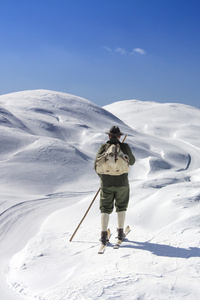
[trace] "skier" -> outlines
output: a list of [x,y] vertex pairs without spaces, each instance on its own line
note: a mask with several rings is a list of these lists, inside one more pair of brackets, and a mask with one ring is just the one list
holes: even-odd
[[126,212],[128,206],[129,198],[129,188],[128,173],[117,175],[99,174],[97,171],[97,164],[98,158],[102,156],[105,152],[108,147],[113,144],[116,145],[118,144],[123,153],[129,158],[129,165],[133,165],[135,162],[135,158],[128,144],[120,142],[120,139],[123,134],[117,126],[111,127],[109,132],[105,132],[109,135],[109,140],[105,143],[101,145],[97,153],[94,165],[95,170],[100,177],[101,185],[100,200],[101,222],[101,243],[106,245],[107,241],[107,232],[109,220],[109,216],[112,212],[115,204],[117,214],[118,224],[118,240],[123,240],[124,236],[124,227]]

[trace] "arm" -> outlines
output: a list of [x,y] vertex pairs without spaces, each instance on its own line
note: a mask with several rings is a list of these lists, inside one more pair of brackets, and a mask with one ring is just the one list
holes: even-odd
[[135,163],[135,159],[134,155],[133,155],[131,150],[128,144],[125,143],[121,143],[121,150],[126,154],[129,156],[129,164],[132,165]]

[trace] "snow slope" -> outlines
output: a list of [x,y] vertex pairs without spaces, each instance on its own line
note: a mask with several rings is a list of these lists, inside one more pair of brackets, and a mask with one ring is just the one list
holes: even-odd
[[[1,155],[0,170],[2,175],[0,179],[0,230],[1,236],[0,261],[2,267],[0,273],[0,294],[2,299],[38,299],[43,300],[86,299],[198,299],[200,292],[199,282],[200,276],[200,154],[199,130],[200,126],[200,112],[198,108],[177,104],[162,104],[132,100],[116,102],[102,108],[83,98],[57,92],[42,90],[34,90],[0,96],[0,151]],[[123,132],[128,133],[127,141],[136,157],[136,164],[131,168],[129,176],[131,191],[130,202],[126,222],[132,230],[119,250],[108,247],[104,255],[98,255],[100,227],[100,219],[97,199],[73,240],[69,242],[70,237],[87,209],[99,187],[99,180],[93,169],[94,158],[101,143],[107,139],[105,132],[113,125],[118,125]],[[109,225],[112,231],[111,244],[115,242],[115,232],[117,225],[115,212],[112,213]]]

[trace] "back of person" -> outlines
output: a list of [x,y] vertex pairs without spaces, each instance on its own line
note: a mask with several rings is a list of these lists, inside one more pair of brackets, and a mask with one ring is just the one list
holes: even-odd
[[[121,239],[123,238],[123,231],[126,211],[128,206],[129,198],[129,186],[128,175],[129,165],[133,165],[135,162],[135,158],[128,144],[120,142],[120,138],[123,134],[117,126],[112,126],[109,132],[105,133],[109,135],[109,140],[105,143],[101,145],[97,153],[94,166],[97,173],[100,178],[101,184],[100,202],[101,220],[101,243],[106,244],[108,224],[109,222],[109,216],[112,212],[115,204],[118,220],[118,238]],[[99,167],[99,161],[106,159],[107,155],[106,151],[112,146],[116,146],[120,148],[119,151],[120,155],[123,156],[126,162],[126,167],[121,171],[117,174],[113,171],[111,165],[111,160],[113,164],[117,157],[118,158],[116,153],[113,158],[114,159],[110,159],[110,162],[105,168]],[[108,162],[102,161],[102,165],[107,163]],[[114,167],[115,171],[117,167]]]

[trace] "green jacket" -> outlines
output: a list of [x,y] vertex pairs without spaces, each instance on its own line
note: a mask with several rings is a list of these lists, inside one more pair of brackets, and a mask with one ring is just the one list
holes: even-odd
[[[128,173],[124,173],[126,174],[118,175],[110,175],[98,174],[101,180],[101,188],[106,187],[120,187],[129,186],[128,175]],[[128,144],[119,142],[119,139],[115,138],[111,138],[111,139],[107,141],[107,143],[102,144],[99,149],[97,153],[94,165],[94,169],[96,166],[96,160],[98,156],[104,153],[106,146],[108,143],[111,144],[117,144],[117,142],[120,146],[120,147],[124,154],[127,154],[129,157],[129,164],[132,165],[135,163],[135,158]]]

